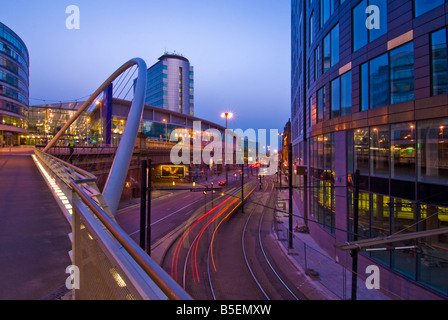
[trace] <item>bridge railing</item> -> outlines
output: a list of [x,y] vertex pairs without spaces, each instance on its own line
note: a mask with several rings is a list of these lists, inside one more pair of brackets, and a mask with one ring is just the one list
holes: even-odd
[[101,193],[96,185],[96,177],[89,173],[42,151],[35,149],[35,153],[40,163],[45,166],[51,176],[56,179],[70,201],[72,208],[72,251],[73,263],[79,270],[79,284],[74,290],[74,296],[76,300],[124,300],[128,299],[145,300],[191,300],[190,296],[124,232],[110,213]]

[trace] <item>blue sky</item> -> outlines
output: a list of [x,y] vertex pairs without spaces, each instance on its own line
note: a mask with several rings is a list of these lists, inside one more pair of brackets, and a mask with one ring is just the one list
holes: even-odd
[[[219,114],[229,109],[236,115],[229,123],[229,128],[282,129],[290,116],[290,0],[229,0],[225,1],[209,0],[129,0],[125,1],[107,0],[16,0],[1,2],[0,20],[18,34],[26,44],[31,56],[30,75],[30,96],[32,105],[44,103],[39,98],[48,102],[78,99],[91,93],[114,71],[122,64],[133,57],[144,58],[149,68],[166,51],[180,53],[188,59],[195,69],[195,115],[214,122],[224,124]],[[79,30],[68,30],[64,24],[68,16],[65,12],[68,5],[77,5],[80,10],[81,25]]]

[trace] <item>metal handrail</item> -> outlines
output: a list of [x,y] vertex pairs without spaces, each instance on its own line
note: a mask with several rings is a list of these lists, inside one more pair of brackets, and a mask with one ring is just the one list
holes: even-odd
[[106,228],[125,249],[135,261],[147,274],[169,299],[174,300],[192,300],[191,296],[176,282],[157,264],[147,255],[145,251],[138,246],[132,239],[132,238],[123,231],[110,216],[109,216],[94,202],[87,196],[79,186],[78,183],[82,183],[86,180],[80,180],[76,181],[72,180],[70,184],[73,191],[77,193],[80,198],[103,224]]
[[93,179],[95,180],[98,178],[97,177],[90,173],[67,162],[64,161],[52,155],[35,148],[35,152],[37,152],[41,155],[43,155],[52,159],[60,163],[76,172],[85,177],[89,179]]

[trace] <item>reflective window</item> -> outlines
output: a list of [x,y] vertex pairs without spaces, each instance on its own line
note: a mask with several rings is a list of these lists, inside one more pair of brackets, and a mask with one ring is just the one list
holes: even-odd
[[331,35],[330,33],[324,38],[323,43],[323,73],[330,69],[331,65]]
[[414,0],[414,8],[415,16],[417,17],[441,5],[446,1],[443,0],[433,0],[427,1],[429,0]]
[[351,114],[352,108],[352,75],[351,71],[349,71],[341,76],[341,115],[346,115]]
[[[364,46],[368,43],[387,33],[387,0],[362,0],[355,8],[354,6],[352,14],[353,20],[352,31],[353,51],[356,51]],[[366,12],[369,6],[376,9]]]
[[316,80],[319,78],[320,74],[320,46],[317,46],[315,50],[314,51],[315,66],[314,75],[314,80]]
[[[415,223],[417,222],[416,213],[417,212],[415,203],[402,199],[393,199],[393,212],[394,210],[393,219],[393,232],[402,234],[417,231]],[[415,255],[411,254],[408,250],[395,250],[392,254],[392,268],[399,271],[400,273],[404,274],[413,279],[415,278]],[[400,247],[411,246],[415,244],[415,240],[414,239],[391,243],[394,246]]]
[[339,117],[341,114],[341,104],[340,83],[340,79],[339,77],[337,78],[331,82],[331,118]]
[[322,122],[324,119],[324,115],[326,112],[325,108],[326,110],[325,95],[326,95],[325,91],[325,87],[323,87],[318,91],[317,98],[317,122]]
[[412,100],[414,99],[414,59],[413,42],[411,42],[390,51],[390,72],[391,104]]
[[320,0],[320,24],[322,28],[324,25],[328,20],[331,15],[332,12],[331,11],[333,7],[330,3],[334,0]]
[[370,174],[376,176],[385,177],[389,177],[389,168],[390,164],[389,159],[389,145],[390,141],[389,126],[378,126],[370,129]]
[[432,80],[432,94],[435,95],[441,94],[448,93],[448,65],[447,42],[447,31],[445,27],[444,29],[431,33],[431,52]]
[[325,134],[323,137],[324,160],[324,162],[323,169],[328,170],[334,171],[334,133],[329,133],[331,134]]
[[353,38],[353,51],[357,51],[360,48],[364,46],[368,43],[368,33],[366,30],[365,24],[366,20],[366,16],[365,11],[367,7],[367,0],[363,0],[360,4],[353,8],[353,15],[352,13],[353,21],[353,32],[352,30]]
[[309,19],[309,46],[311,46],[314,40],[314,12],[312,12]]
[[387,84],[389,81],[389,73],[388,60],[387,53],[383,55],[374,59],[369,62],[369,85],[370,109],[389,104],[389,89]]
[[351,74],[351,70],[331,82],[331,117],[334,118],[339,116],[346,115],[351,113],[352,101],[352,91]]
[[371,237],[370,228],[370,211],[371,213],[369,202],[370,204],[370,200],[369,193],[360,191],[359,194],[358,207],[359,205],[358,226],[358,240],[367,239]]
[[415,135],[416,137],[416,128],[414,123],[403,123],[399,124],[391,125],[391,178],[407,180],[415,180],[416,142]]
[[371,28],[368,30],[369,42],[373,41],[385,34],[386,34],[387,30],[387,0],[369,0],[368,3],[369,6],[375,6],[379,8],[377,12],[379,17],[379,21],[375,21],[375,17],[372,21],[370,18],[374,17],[374,11],[372,11],[367,15],[369,20],[372,24]]
[[[448,294],[448,284],[442,267],[446,265],[448,260],[448,250],[445,249],[448,247],[448,236],[444,234],[418,239],[418,246],[421,253],[418,260],[418,273],[417,277],[418,281],[423,283],[445,294]],[[421,231],[429,230],[448,227],[448,208],[435,206],[433,205],[425,204],[420,206],[420,220],[419,227]]]
[[388,55],[384,54],[366,63],[361,66],[361,110],[371,109],[389,104],[389,78]]
[[448,185],[448,118],[444,119],[437,119],[419,122],[418,125],[417,135],[418,143],[418,177],[419,181],[427,182],[431,182]]
[[325,72],[337,63],[339,62],[339,24],[337,24],[326,36],[323,41],[323,72]]
[[362,128],[354,131],[354,171],[359,169],[361,174],[367,174],[368,176],[369,170],[369,128]]
[[360,83],[361,89],[361,111],[364,111],[369,109],[369,65],[370,64],[366,63],[362,65],[361,66],[361,85]]
[[[372,214],[371,233],[371,237],[385,237],[390,235],[390,213],[391,209],[389,197],[387,196],[373,193],[371,196],[371,208]],[[390,253],[386,251],[372,251],[371,256],[387,265],[391,264],[390,263]],[[382,244],[381,247],[385,247]]]

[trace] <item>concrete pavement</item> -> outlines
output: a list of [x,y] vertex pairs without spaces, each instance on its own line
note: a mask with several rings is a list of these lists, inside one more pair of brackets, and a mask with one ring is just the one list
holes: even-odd
[[0,300],[38,300],[43,298],[63,286],[68,275],[64,273],[67,266],[72,264],[68,253],[71,249],[71,243],[68,235],[71,231],[71,227],[62,213],[51,192],[31,157],[32,148],[13,148],[9,153],[9,148],[5,148],[0,151],[0,294]]
[[[289,221],[288,206],[289,191],[285,190],[281,191],[277,190],[278,201],[286,204],[286,209],[281,208],[281,212],[276,212],[278,224],[274,225],[273,233],[278,242],[283,253],[289,256],[290,260],[302,274],[306,275],[310,283],[323,295],[330,300],[349,300],[351,297],[351,289],[352,279],[351,270],[347,270],[337,261],[333,258],[317,244],[309,233],[293,232],[293,248],[290,249],[288,243]],[[358,277],[357,284],[357,300],[391,300],[391,296],[379,290],[371,289],[366,289],[365,280]],[[293,224],[293,228],[303,225],[303,219],[295,217],[302,216],[294,202],[293,215],[294,215]]]

